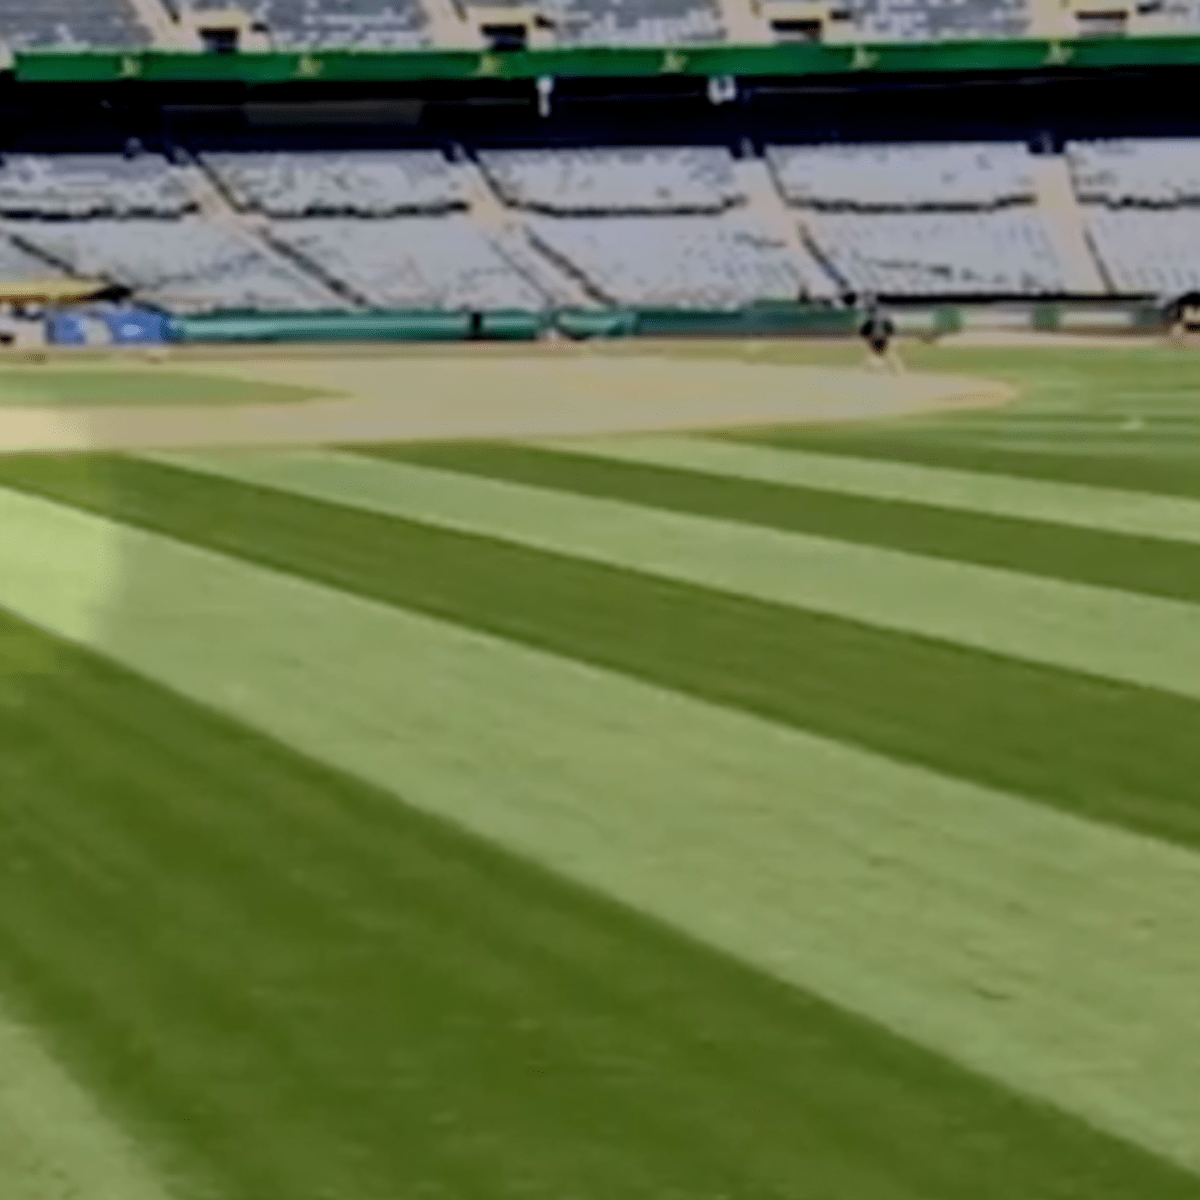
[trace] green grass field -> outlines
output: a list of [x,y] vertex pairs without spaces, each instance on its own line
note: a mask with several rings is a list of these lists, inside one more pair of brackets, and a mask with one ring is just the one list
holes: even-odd
[[[1059,352],[913,349],[913,365],[1007,380],[1024,393],[1014,407],[860,427],[528,444],[0,459],[0,1200],[1196,1200],[1200,1192],[1200,359],[1162,350]],[[856,361],[855,349],[771,351],[806,361]]]
[[224,378],[204,373],[200,363],[191,371],[160,365],[137,370],[75,367],[49,363],[38,365],[0,365],[0,408],[49,408],[82,409],[105,407],[168,407],[192,405],[209,407],[293,403],[316,398],[322,393],[289,385]]

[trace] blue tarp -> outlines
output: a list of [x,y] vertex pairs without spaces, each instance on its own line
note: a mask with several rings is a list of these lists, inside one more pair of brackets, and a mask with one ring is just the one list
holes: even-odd
[[114,344],[156,344],[164,342],[168,337],[168,317],[158,312],[133,309],[120,309],[102,314],[102,318],[108,324]]
[[87,345],[87,331],[83,317],[76,313],[50,313],[46,321],[46,333],[48,343],[56,345]]

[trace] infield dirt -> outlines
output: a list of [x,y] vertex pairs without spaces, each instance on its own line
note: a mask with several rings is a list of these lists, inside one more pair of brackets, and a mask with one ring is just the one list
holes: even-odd
[[200,362],[139,363],[138,369],[158,373],[164,384],[164,403],[158,407],[74,407],[69,400],[53,408],[9,408],[0,413],[0,448],[3,452],[106,450],[234,445],[302,445],[355,442],[502,439],[744,426],[842,422],[905,415],[934,409],[996,405],[1011,399],[1012,391],[1003,384],[961,376],[925,373],[890,376],[859,369],[710,358],[695,360],[669,355],[549,350],[518,355],[333,353],[325,355],[204,356],[202,373],[231,380],[302,386],[328,395],[310,402],[210,407],[181,406],[170,403],[170,376],[182,368],[195,375]]

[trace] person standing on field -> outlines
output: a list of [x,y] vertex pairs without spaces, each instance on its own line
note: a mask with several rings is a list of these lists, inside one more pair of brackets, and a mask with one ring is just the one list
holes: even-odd
[[867,301],[865,317],[859,331],[868,348],[868,366],[876,370],[888,370],[894,373],[900,373],[904,367],[891,344],[895,333],[895,325],[889,316],[880,309],[877,302],[872,298]]

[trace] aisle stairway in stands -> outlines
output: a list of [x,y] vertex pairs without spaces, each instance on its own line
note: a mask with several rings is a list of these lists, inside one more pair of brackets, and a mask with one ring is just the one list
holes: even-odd
[[567,307],[592,308],[609,304],[613,300],[577,269],[572,270],[542,252],[531,238],[519,215],[504,204],[476,160],[463,153],[456,168],[463,179],[471,214],[481,225],[504,258],[512,264],[514,269],[547,296],[553,304]]
[[303,257],[280,246],[271,236],[271,221],[265,214],[239,211],[208,171],[197,162],[178,168],[205,218],[227,229],[237,237],[254,245],[257,251],[288,271],[301,273],[313,290],[314,304],[319,307],[333,309],[369,306],[365,298]]
[[837,290],[835,279],[813,254],[812,239],[807,237],[802,218],[790,210],[770,170],[767,160],[757,155],[744,154],[734,165],[735,174],[747,200],[748,211],[763,227],[779,237],[807,282],[809,294],[816,297],[833,296]]
[[1030,165],[1037,198],[1037,207],[1043,218],[1048,235],[1062,264],[1066,290],[1078,294],[1102,294],[1106,289],[1105,282],[1087,240],[1084,215],[1073,190],[1068,161],[1064,155],[1046,154],[1032,156]]

